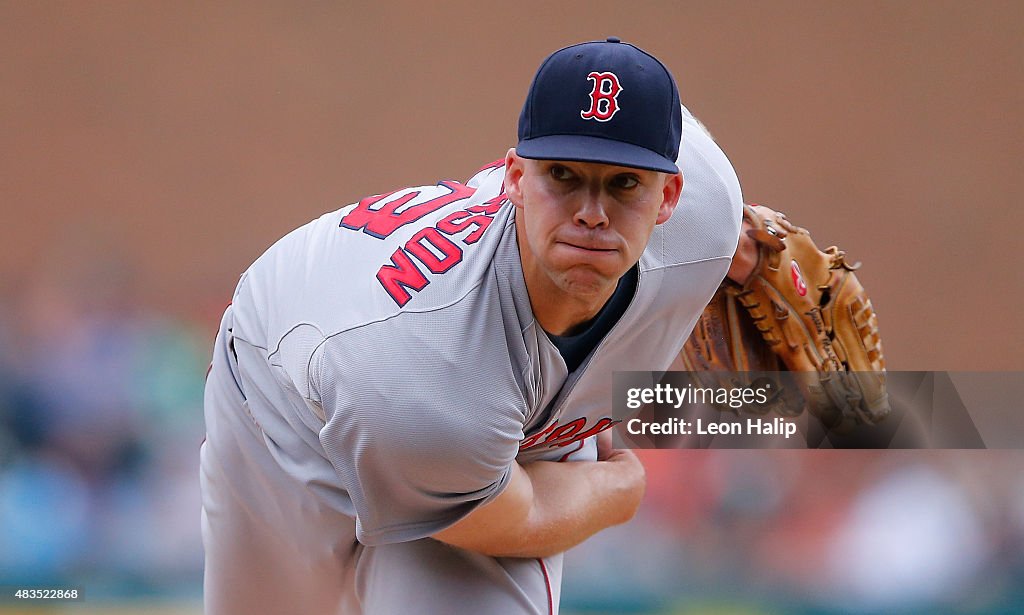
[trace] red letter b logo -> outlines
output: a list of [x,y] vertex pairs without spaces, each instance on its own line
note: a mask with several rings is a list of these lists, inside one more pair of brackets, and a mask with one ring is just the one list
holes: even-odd
[[610,72],[591,72],[587,77],[594,82],[593,88],[590,94],[591,104],[590,108],[579,113],[583,119],[591,119],[603,122],[610,120],[619,109],[617,102],[617,96],[623,90],[616,75]]

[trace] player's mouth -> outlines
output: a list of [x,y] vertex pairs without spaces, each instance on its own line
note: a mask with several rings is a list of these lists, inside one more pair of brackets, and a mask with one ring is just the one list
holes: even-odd
[[599,245],[589,244],[583,244],[560,241],[556,244],[573,253],[590,258],[612,256],[618,253],[617,249]]
[[568,240],[562,239],[555,242],[573,249],[591,252],[601,253],[606,252],[611,253],[619,251],[614,245],[608,242],[603,242],[588,240]]

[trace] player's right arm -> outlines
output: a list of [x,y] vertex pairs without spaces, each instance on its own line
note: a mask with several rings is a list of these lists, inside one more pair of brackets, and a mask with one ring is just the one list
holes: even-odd
[[[318,483],[336,486],[340,505],[354,512],[357,540],[369,546],[431,538],[491,556],[540,557],[564,551],[604,528],[626,521],[634,515],[644,488],[643,468],[631,452],[611,450],[611,446],[598,446],[598,461],[517,463],[524,418],[512,378],[502,379],[502,369],[507,369],[507,356],[502,363],[497,353],[479,353],[473,356],[474,373],[467,376],[439,370],[436,365],[457,365],[466,361],[448,354],[462,352],[459,344],[448,344],[411,357],[413,345],[397,337],[394,323],[386,332],[384,323],[355,330],[322,342],[309,363],[315,414],[325,421],[318,434],[323,451],[333,467],[333,476],[315,477]],[[431,378],[413,378],[419,365],[435,370]],[[489,397],[488,403],[464,409],[464,401]]]
[[544,557],[562,552],[582,542],[602,529],[628,521],[635,514],[644,490],[644,470],[634,453],[627,450],[612,450],[608,442],[601,442],[599,462],[566,462],[538,461],[522,465],[513,464],[511,480],[501,494],[478,508],[449,528],[435,534],[433,538],[461,548],[496,557]]

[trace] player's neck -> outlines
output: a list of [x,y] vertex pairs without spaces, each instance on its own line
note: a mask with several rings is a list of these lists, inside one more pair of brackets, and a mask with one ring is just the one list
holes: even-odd
[[[528,281],[527,287],[530,295],[531,306],[537,321],[544,330],[551,334],[561,336],[570,336],[576,334],[595,318],[607,301],[610,294],[602,300],[594,302],[582,302],[573,297],[565,295],[558,296],[551,292],[533,292],[537,285],[531,286]],[[553,289],[558,288],[552,284]]]

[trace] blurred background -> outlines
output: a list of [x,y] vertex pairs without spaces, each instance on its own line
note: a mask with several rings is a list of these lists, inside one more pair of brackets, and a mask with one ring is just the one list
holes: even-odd
[[[73,611],[200,613],[202,549],[199,533],[198,452],[203,435],[202,384],[216,327],[240,272],[278,237],[324,212],[395,187],[466,178],[514,144],[519,108],[535,68],[549,52],[571,43],[617,35],[660,56],[677,77],[684,103],[707,124],[738,170],[746,198],[784,210],[822,245],[838,244],[865,266],[860,273],[878,312],[890,370],[1024,371],[1020,233],[1024,143],[1024,5],[1019,2],[522,2],[491,5],[473,2],[34,2],[0,1],[0,395],[0,587],[32,583],[82,586],[88,598]],[[1024,611],[1024,455],[1019,451],[716,451],[646,451],[650,490],[638,520],[600,535],[570,554],[563,592],[564,613],[1011,613]]]

